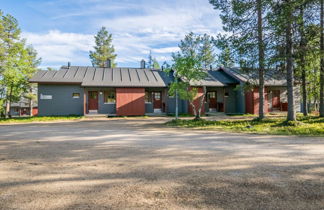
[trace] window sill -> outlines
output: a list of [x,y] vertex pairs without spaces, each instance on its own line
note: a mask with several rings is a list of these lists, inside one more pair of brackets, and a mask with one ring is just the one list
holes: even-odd
[[103,103],[106,104],[117,104],[114,102],[109,102],[107,103]]
[[145,102],[145,104],[152,104],[152,102]]

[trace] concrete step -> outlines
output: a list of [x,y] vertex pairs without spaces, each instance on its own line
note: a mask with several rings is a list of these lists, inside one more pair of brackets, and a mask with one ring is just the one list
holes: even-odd
[[86,113],[85,118],[99,118],[108,117],[108,114],[89,114],[91,113],[87,114]]

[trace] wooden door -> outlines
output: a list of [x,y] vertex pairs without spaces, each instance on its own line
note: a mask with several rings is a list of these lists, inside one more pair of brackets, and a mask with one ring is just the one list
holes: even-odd
[[162,103],[161,94],[162,96],[161,92],[152,92],[153,100],[153,108],[156,109],[161,109],[162,107]]
[[98,92],[96,91],[89,91],[88,98],[88,110],[98,110]]
[[280,107],[280,90],[273,90],[272,93],[272,108],[277,109],[281,108]]
[[215,109],[217,108],[217,104],[216,91],[211,91],[207,93],[207,97],[209,104],[209,108],[211,109]]

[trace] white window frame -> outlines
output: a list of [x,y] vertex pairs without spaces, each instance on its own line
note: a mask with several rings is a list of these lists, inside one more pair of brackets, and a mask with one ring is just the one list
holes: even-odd
[[[75,99],[79,99],[81,95],[80,93],[72,93],[72,98]],[[74,94],[78,94],[78,96],[73,96]]]
[[43,100],[52,100],[53,98],[53,96],[51,95],[46,95],[40,94],[40,99]]

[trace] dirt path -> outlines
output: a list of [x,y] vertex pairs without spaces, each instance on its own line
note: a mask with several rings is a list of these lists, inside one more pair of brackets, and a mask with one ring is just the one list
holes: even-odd
[[191,131],[187,129],[177,129],[165,128],[160,123],[167,119],[159,119],[125,119],[85,121],[77,122],[46,123],[8,126],[0,125],[0,209],[196,209],[324,209],[324,138],[306,138],[236,134],[207,131]]

